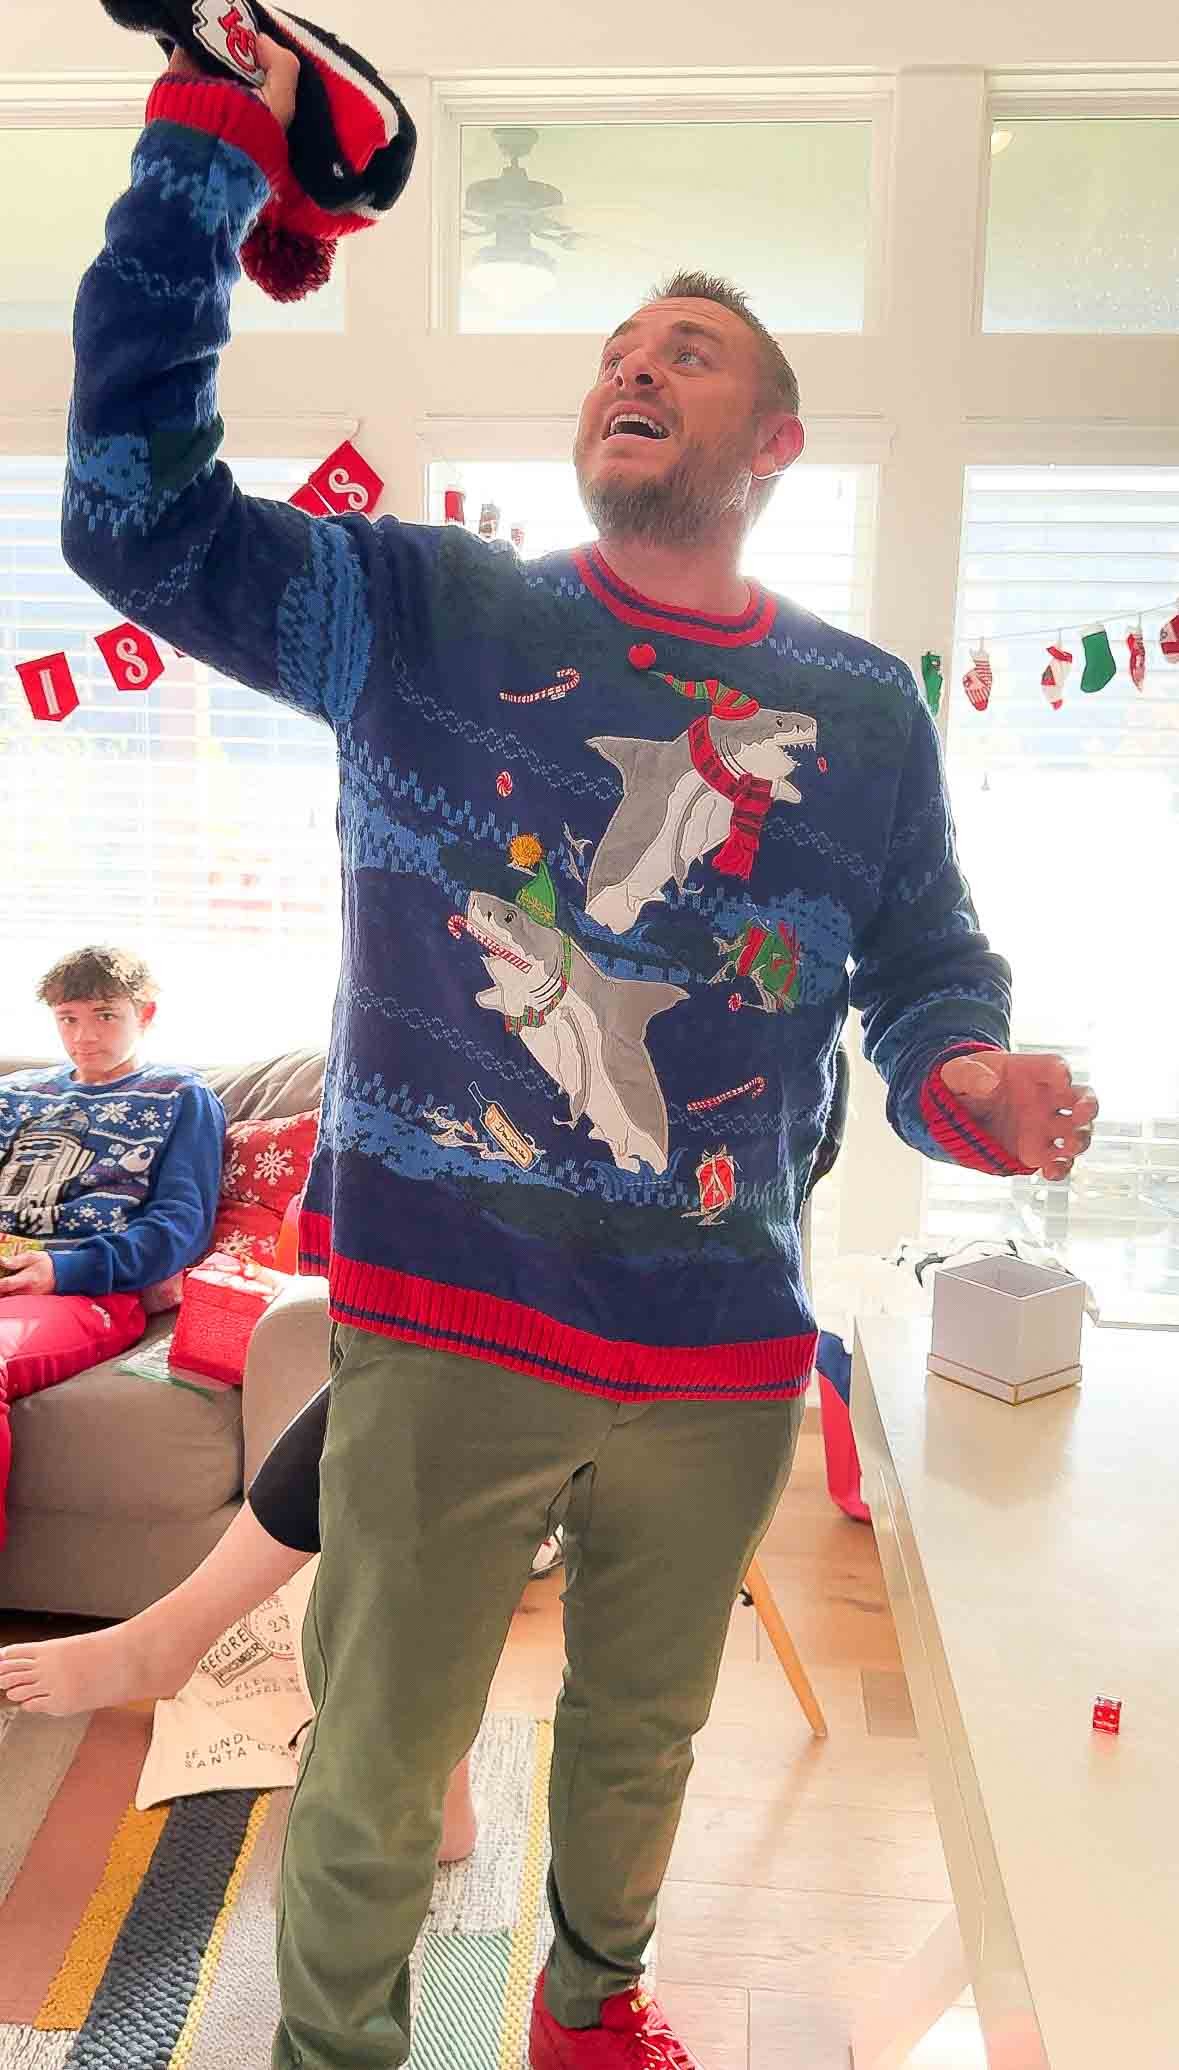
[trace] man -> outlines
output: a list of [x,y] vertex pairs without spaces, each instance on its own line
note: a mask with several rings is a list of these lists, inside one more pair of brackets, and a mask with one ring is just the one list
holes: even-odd
[[331,1280],[332,1388],[321,1484],[322,1560],[303,1641],[317,1714],[291,1810],[278,1938],[277,2070],[390,2070],[408,2057],[408,1956],[428,1904],[446,1774],[468,1747],[536,1539],[565,1522],[568,1655],[551,1786],[553,1952],[535,1993],[530,2041],[533,2070],[690,2070],[693,2060],[637,1986],[698,1730],[708,1714],[733,1598],[789,1474],[815,1338],[799,1268],[797,1215],[831,1095],[831,1062],[852,990],[901,1135],[931,1155],[1062,1178],[1086,1143],[1095,1106],[1058,1059],[1007,1055],[1009,973],[980,935],[956,864],[932,723],[902,664],[748,584],[736,571],[745,528],[802,446],[794,378],[774,343],[724,285],[684,276],[613,335],[581,414],[575,461],[601,546],[524,565],[453,528],[321,519],[242,497],[218,464],[213,382],[237,248],[285,167],[296,63],[265,42],[262,96],[173,72],[154,92],[130,192],[113,208],[105,252],[82,285],[64,536],[70,563],[123,611],[213,664],[331,724],[339,742],[346,943],[317,1156],[302,1225],[303,1260]]
[[225,1118],[217,1098],[189,1073],[140,1063],[139,1048],[156,1014],[156,986],[143,960],[123,950],[89,946],[60,959],[39,983],[38,996],[51,1010],[69,1066],[19,1072],[0,1079],[0,1508],[0,1545],[4,1540],[4,1498],[10,1462],[9,1404],[128,1350],[143,1335],[149,1310],[176,1304],[180,1272],[203,1255],[211,1238],[220,1183]]

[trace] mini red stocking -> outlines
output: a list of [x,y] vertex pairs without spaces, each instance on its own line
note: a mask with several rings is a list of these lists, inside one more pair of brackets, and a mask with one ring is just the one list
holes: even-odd
[[1146,655],[1144,639],[1140,621],[1137,626],[1127,629],[1126,638],[1128,653],[1128,667],[1132,683],[1137,690],[1141,691],[1144,684],[1146,668]]
[[969,701],[974,709],[981,712],[987,709],[990,699],[993,683],[991,663],[984,643],[980,643],[979,647],[972,651],[972,665],[963,678],[963,686]]
[[1062,707],[1064,686],[1073,664],[1073,655],[1058,644],[1047,648],[1048,663],[1041,677],[1041,684],[1045,697],[1054,711]]
[[1160,628],[1160,648],[1165,659],[1172,663],[1179,663],[1179,609]]

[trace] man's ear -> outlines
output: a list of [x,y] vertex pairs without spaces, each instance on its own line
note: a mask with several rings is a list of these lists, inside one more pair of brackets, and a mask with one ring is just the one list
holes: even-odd
[[155,1019],[157,1011],[157,1001],[148,1001],[137,1008],[140,1031],[145,1033]]
[[754,459],[752,471],[755,480],[767,480],[785,472],[802,454],[805,444],[805,431],[800,419],[795,416],[785,415],[771,420],[763,443]]

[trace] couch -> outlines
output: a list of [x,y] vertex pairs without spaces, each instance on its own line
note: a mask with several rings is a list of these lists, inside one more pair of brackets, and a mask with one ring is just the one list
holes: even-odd
[[[12,1406],[13,1463],[8,1495],[9,1540],[0,1554],[0,1609],[111,1619],[130,1617],[180,1583],[212,1549],[240,1507],[244,1490],[276,1437],[326,1376],[328,1328],[324,1281],[293,1280],[253,1333],[242,1390],[210,1397],[121,1372],[117,1361],[104,1363]],[[302,1050],[254,1066],[209,1069],[203,1074],[234,1121],[275,1120],[319,1107],[324,1057]],[[170,1331],[176,1318],[170,1314],[151,1321],[145,1343]],[[0,1075],[45,1060],[0,1058]]]

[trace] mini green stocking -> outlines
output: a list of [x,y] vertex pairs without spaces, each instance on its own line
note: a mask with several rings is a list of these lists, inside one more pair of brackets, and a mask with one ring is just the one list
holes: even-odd
[[940,654],[925,652],[921,658],[921,669],[925,694],[930,711],[936,716],[939,711],[943,682]]
[[1084,669],[1081,685],[1082,692],[1093,693],[1101,690],[1114,678],[1116,667],[1105,626],[1098,624],[1083,629]]

